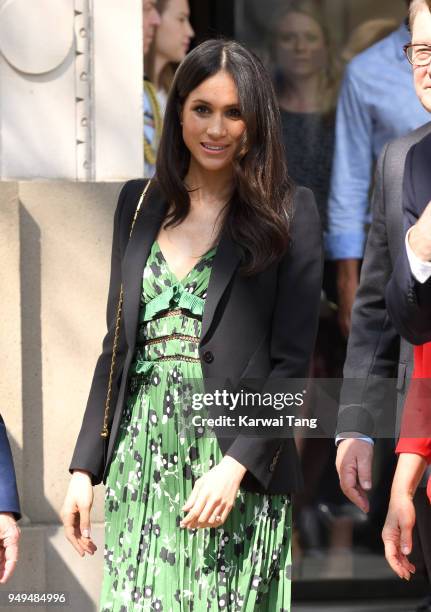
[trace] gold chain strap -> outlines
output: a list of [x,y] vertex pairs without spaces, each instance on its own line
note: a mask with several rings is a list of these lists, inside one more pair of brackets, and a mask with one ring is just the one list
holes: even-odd
[[[120,329],[122,311],[123,301],[123,286],[121,283],[119,297],[116,314],[116,319],[113,346],[107,393],[105,403],[103,426],[102,430],[100,434],[102,438],[107,438],[109,434],[108,424],[113,381],[118,344]],[[133,230],[145,196],[149,187],[151,181],[148,181],[141,195],[134,214],[129,235],[129,241],[131,237]]]

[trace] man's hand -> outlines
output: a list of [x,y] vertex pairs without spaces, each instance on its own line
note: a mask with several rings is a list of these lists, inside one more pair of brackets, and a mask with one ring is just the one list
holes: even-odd
[[371,474],[373,454],[373,445],[368,442],[357,439],[361,434],[355,432],[349,435],[356,436],[341,441],[338,446],[336,460],[336,466],[340,481],[340,486],[345,496],[366,514],[369,510],[369,503],[367,492],[372,488],[372,478]]
[[0,513],[0,584],[5,584],[11,576],[15,569],[18,557],[18,544],[20,536],[20,530],[12,513]]
[[350,332],[352,310],[359,282],[359,260],[353,259],[337,260],[337,281],[338,303],[338,320],[340,329],[344,337],[347,338]]
[[419,219],[410,231],[408,239],[411,248],[417,257],[424,261],[431,261],[431,202],[429,202]]
[[201,477],[197,479],[191,494],[181,510],[189,512],[180,523],[181,527],[191,528],[218,527],[225,522],[234,504],[241,481],[247,469],[232,457],[225,455],[219,464],[218,464]]

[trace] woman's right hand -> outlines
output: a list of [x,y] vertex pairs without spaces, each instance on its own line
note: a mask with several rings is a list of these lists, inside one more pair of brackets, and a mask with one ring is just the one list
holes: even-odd
[[61,516],[67,538],[82,558],[87,553],[93,555],[97,548],[91,538],[90,512],[92,507],[94,494],[90,476],[88,472],[79,470],[74,470],[63,505],[61,512]]

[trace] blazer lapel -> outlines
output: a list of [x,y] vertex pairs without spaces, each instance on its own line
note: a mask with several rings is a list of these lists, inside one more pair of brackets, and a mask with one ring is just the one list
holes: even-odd
[[[143,270],[153,244],[167,211],[167,203],[160,190],[156,187],[148,191],[147,198],[136,221],[132,236],[128,242],[122,262],[122,273],[124,293],[123,317],[127,342],[130,349],[134,351],[141,293]],[[203,342],[211,326],[217,306],[233,275],[241,260],[240,251],[224,229],[214,259],[204,308],[202,324],[201,343]]]
[[144,203],[136,221],[132,235],[128,243],[122,262],[122,273],[124,293],[123,315],[126,336],[129,348],[133,351],[135,346],[137,326],[142,285],[142,278],[144,267],[153,244],[167,211],[167,203],[159,189],[149,189],[147,197],[148,201]]
[[213,266],[209,282],[202,320],[201,345],[204,341],[206,336],[210,329],[217,306],[232,277],[232,276],[241,260],[240,253],[237,246],[229,236],[225,228],[222,234],[213,262]]

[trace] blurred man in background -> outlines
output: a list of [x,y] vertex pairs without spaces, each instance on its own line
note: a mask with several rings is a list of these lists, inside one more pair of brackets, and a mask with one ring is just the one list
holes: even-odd
[[[162,117],[155,87],[145,75],[145,58],[144,60],[144,94],[143,98],[144,114],[144,178],[150,178],[154,175],[158,143],[161,134],[162,124]],[[149,49],[154,37],[156,29],[160,24],[160,16],[156,6],[156,0],[143,0],[143,52],[144,58]]]
[[156,5],[156,0],[143,0],[143,49],[144,55],[147,53],[152,41],[153,40],[156,28],[160,25],[160,16],[157,10]]

